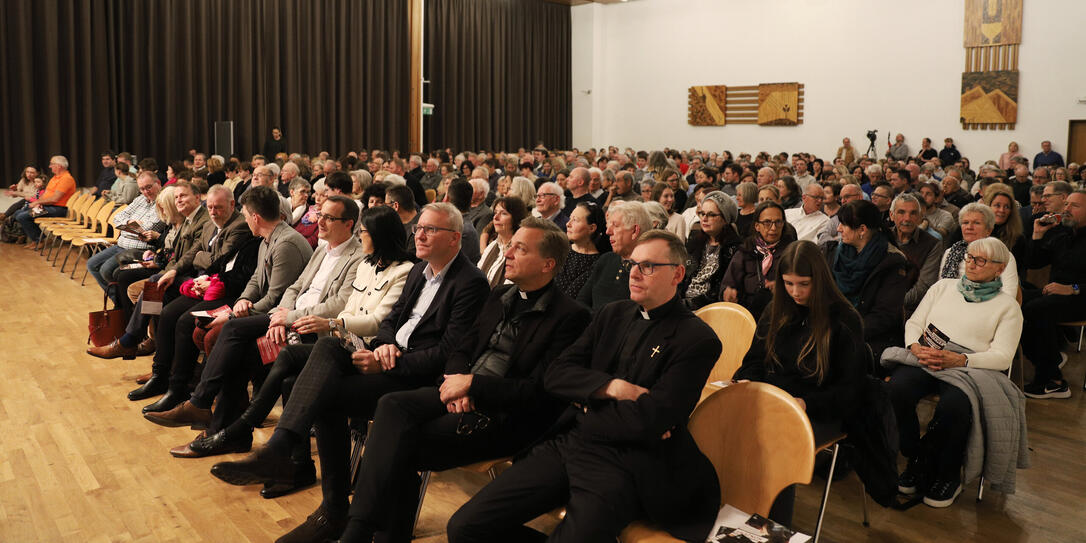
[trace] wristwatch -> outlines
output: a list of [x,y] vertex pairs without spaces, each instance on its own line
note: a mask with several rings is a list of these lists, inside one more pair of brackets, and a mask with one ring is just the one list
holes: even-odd
[[329,330],[335,330],[336,328],[336,319],[330,318],[329,318],[327,322]]
[[1079,295],[1080,293],[1080,288],[1078,284],[1072,284],[1071,286],[1073,295]]

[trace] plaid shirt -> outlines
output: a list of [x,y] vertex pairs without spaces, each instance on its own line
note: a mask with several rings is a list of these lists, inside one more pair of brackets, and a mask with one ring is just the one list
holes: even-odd
[[[113,225],[117,227],[136,220],[144,229],[150,230],[158,223],[162,222],[156,211],[154,202],[141,194],[113,218]],[[150,245],[140,240],[138,236],[127,232],[121,232],[116,245],[124,249],[150,249]]]

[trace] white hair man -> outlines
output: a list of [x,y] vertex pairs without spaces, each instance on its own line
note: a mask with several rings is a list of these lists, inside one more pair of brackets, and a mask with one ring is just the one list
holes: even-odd
[[825,198],[825,192],[819,184],[811,182],[803,190],[801,207],[787,209],[785,215],[787,222],[796,228],[798,240],[816,241],[817,237],[824,229],[830,219],[823,211],[823,202]]
[[560,229],[564,231],[570,216],[563,211],[565,204],[565,197],[564,192],[560,186],[554,182],[547,182],[540,185],[535,197],[535,205],[532,211],[533,216],[549,220],[555,223]]
[[493,217],[493,209],[485,203],[490,191],[490,186],[487,180],[484,178],[473,177],[469,182],[473,188],[470,209],[464,213],[464,219],[470,221],[475,228],[477,232],[482,232],[491,221]]

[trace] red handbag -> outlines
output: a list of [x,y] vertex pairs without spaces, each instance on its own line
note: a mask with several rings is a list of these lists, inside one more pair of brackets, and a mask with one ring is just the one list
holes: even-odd
[[89,331],[88,342],[97,347],[108,345],[124,333],[126,324],[123,308],[108,309],[108,295],[104,290],[103,295],[103,310],[89,312]]

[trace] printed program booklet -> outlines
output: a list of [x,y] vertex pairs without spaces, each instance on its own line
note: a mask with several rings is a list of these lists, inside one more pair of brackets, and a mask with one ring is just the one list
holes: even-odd
[[757,514],[751,515],[726,504],[719,512],[714,528],[707,540],[710,543],[805,543],[811,541],[811,537],[794,531]]

